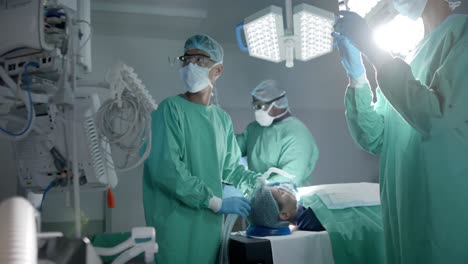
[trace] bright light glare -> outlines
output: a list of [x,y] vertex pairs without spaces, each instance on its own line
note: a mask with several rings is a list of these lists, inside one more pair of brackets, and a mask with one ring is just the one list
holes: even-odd
[[283,28],[278,26],[283,24],[282,16],[272,13],[266,15],[244,25],[245,34],[250,56],[256,57],[275,62],[280,62],[282,59],[280,55],[279,36],[283,35]]
[[355,12],[358,14],[363,17],[375,6],[378,5],[376,4],[382,0],[349,0],[348,4],[349,10]]
[[403,16],[397,15],[393,20],[386,24],[376,29],[374,34],[374,38],[379,46],[384,49],[393,53],[398,54],[405,56],[415,48],[417,44],[421,41],[424,35],[424,30],[421,18],[415,21]]

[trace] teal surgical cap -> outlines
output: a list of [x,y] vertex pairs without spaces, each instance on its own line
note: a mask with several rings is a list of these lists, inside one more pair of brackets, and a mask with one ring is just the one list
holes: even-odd
[[[273,80],[266,80],[262,82],[252,91],[251,95],[256,99],[262,102],[270,102],[286,94],[285,90],[279,88],[278,82]],[[286,96],[285,96],[280,99],[276,101],[275,102],[276,107],[279,108],[287,108],[288,106],[288,100]]]
[[193,36],[186,40],[184,47],[184,53],[185,53],[189,50],[194,49],[198,49],[207,52],[212,60],[217,63],[223,61],[224,54],[223,49],[219,43],[212,38],[206,35],[200,34]]
[[248,218],[250,224],[258,225],[266,227],[273,228],[287,227],[290,223],[286,221],[282,221],[279,217],[280,212],[279,207],[271,192],[271,190],[267,187],[261,187],[256,190],[253,197],[251,201],[251,212]]

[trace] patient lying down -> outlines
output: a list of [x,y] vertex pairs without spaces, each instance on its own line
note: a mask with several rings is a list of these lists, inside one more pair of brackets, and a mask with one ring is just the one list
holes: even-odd
[[249,218],[249,222],[252,224],[273,228],[281,228],[289,225],[293,229],[308,231],[324,231],[325,229],[320,222],[311,208],[307,208],[297,203],[293,188],[295,188],[288,184],[280,184],[276,186],[264,186],[256,190],[251,203],[252,209]]

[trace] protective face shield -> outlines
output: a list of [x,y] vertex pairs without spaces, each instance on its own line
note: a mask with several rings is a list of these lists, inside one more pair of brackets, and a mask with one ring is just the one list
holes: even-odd
[[288,110],[285,111],[279,115],[274,117],[269,115],[269,112],[275,104],[276,103],[272,103],[268,109],[266,110],[263,109],[255,110],[255,118],[258,123],[262,126],[266,127],[271,125],[273,123],[274,119],[279,118],[283,116],[287,113],[288,113]]
[[395,9],[402,15],[407,17],[413,20],[417,20],[422,14],[424,10],[427,3],[427,0],[393,0],[393,4]]
[[194,63],[190,63],[182,68],[181,67],[179,71],[181,78],[184,82],[186,90],[191,93],[195,93],[200,91],[208,87],[214,88],[209,78],[209,73],[211,69],[220,63],[215,64],[209,68],[199,66],[199,65]]

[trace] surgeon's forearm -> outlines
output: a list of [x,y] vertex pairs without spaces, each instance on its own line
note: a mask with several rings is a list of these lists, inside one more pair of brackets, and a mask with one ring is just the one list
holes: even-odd
[[[212,190],[208,188],[204,182],[200,178],[189,173],[184,164],[180,162],[165,162],[158,160],[155,165],[148,168],[149,172],[152,176],[153,185],[158,186],[159,188],[189,207],[197,209],[205,208],[209,207],[209,200],[215,195]],[[178,169],[171,169],[176,168]]]
[[372,64],[378,73],[380,71],[382,66],[395,58],[388,52],[383,50],[377,47],[375,47],[369,51],[366,55],[366,57],[371,64],[372,62]]
[[426,134],[430,133],[432,126],[431,121],[435,118],[440,119],[442,116],[440,99],[437,94],[419,81],[415,79],[410,66],[400,59],[395,59],[382,66],[382,71],[377,75],[380,89],[394,109],[413,127],[421,133]]
[[223,181],[233,184],[236,188],[240,189],[245,193],[243,194],[247,194],[255,188],[257,178],[261,176],[261,174],[248,170],[247,171],[243,165],[235,165],[235,166],[232,170],[228,170],[223,178]]
[[369,82],[367,78],[366,73],[363,73],[361,76],[354,78],[349,77],[349,82],[348,87],[351,88],[357,89],[364,88],[368,88],[369,86]]
[[369,86],[366,88],[358,89],[348,88],[345,98],[346,115],[346,119],[350,133],[354,140],[365,150],[371,153],[376,154],[380,153],[383,142],[383,134],[384,126],[383,117],[378,114],[373,107],[372,102],[372,93]]
[[214,196],[209,200],[209,209],[211,209],[215,213],[219,211],[222,205],[222,199],[218,197]]
[[244,133],[236,135],[236,140],[241,152],[242,157],[243,156],[246,156],[246,140],[245,131]]

